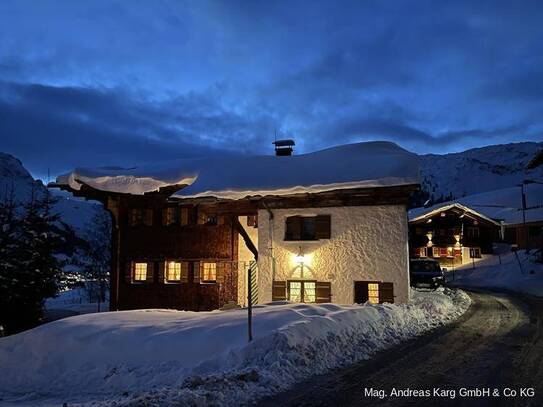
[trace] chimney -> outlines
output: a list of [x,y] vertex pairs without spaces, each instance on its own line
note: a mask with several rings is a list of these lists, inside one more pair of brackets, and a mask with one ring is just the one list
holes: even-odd
[[293,147],[295,144],[294,140],[288,139],[284,139],[286,140],[277,140],[271,143],[275,145],[275,155],[278,156],[291,156],[293,151]]

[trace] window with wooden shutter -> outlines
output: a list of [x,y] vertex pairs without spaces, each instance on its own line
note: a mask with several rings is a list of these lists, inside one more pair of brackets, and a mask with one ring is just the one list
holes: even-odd
[[323,239],[329,239],[331,235],[331,219],[330,215],[320,215],[316,216],[292,216],[286,218],[285,235],[285,241],[295,241],[302,240],[309,241]]
[[272,289],[272,301],[283,301],[287,299],[287,282],[285,281],[278,281],[274,280],[273,282]]
[[379,303],[394,303],[393,283],[387,282],[380,282],[379,285]]
[[331,302],[331,283],[329,282],[316,282],[316,298],[315,302],[318,303],[326,303]]
[[393,283],[374,281],[354,281],[354,303],[362,304],[369,302],[373,304],[384,303],[394,303]]

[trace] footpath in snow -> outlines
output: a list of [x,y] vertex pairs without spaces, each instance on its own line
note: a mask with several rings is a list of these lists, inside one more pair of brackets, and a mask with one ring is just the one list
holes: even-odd
[[280,301],[254,308],[254,341],[247,343],[246,309],[195,313],[169,310],[141,310],[81,315],[56,321],[16,335],[0,339],[0,397],[10,405],[43,406],[60,404],[101,406],[242,405],[264,396],[276,393],[311,375],[369,358],[378,351],[455,320],[469,307],[470,298],[460,290],[441,289],[435,292],[413,292],[412,302],[406,305],[364,305],[342,306],[330,304],[294,304]]
[[449,284],[468,287],[507,289],[513,291],[543,297],[543,264],[536,262],[536,252],[527,253],[524,251],[517,251],[518,257],[512,252],[501,256],[501,260],[496,256],[492,256],[475,263],[475,266],[469,265],[465,265],[448,274]]

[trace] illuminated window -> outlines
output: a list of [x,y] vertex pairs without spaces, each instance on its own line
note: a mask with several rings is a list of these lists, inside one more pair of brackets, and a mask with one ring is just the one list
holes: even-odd
[[316,300],[316,283],[311,281],[288,281],[288,300],[292,302],[309,303],[314,303]]
[[377,283],[369,283],[368,286],[368,301],[373,304],[378,304],[379,302],[379,284]]
[[175,262],[171,261],[166,263],[166,280],[169,281],[180,281],[181,279],[181,263],[179,262]]
[[216,281],[216,263],[209,263],[205,262],[202,267],[203,269],[203,281]]
[[422,257],[427,257],[427,248],[425,247],[423,247],[419,249],[419,256]]
[[147,278],[147,263],[135,263],[134,266],[134,281],[145,281]]

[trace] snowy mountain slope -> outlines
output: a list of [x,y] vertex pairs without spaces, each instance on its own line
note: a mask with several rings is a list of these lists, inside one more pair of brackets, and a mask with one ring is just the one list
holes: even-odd
[[427,192],[433,200],[449,200],[475,194],[514,186],[526,178],[543,179],[543,167],[530,171],[525,170],[526,165],[536,153],[543,147],[543,143],[525,142],[491,146],[468,150],[463,152],[442,155],[430,154],[420,156],[420,166],[422,186],[423,190]]
[[[38,193],[44,193],[46,188],[41,181],[35,180],[19,160],[8,154],[0,152],[0,200],[13,188],[15,199],[19,202],[23,202],[29,199],[33,186]],[[71,194],[66,193],[56,190],[50,190],[58,199],[58,201],[53,209],[61,215],[61,220],[74,228],[76,232],[80,237],[84,237],[94,215],[102,210],[101,204],[72,197]]]

